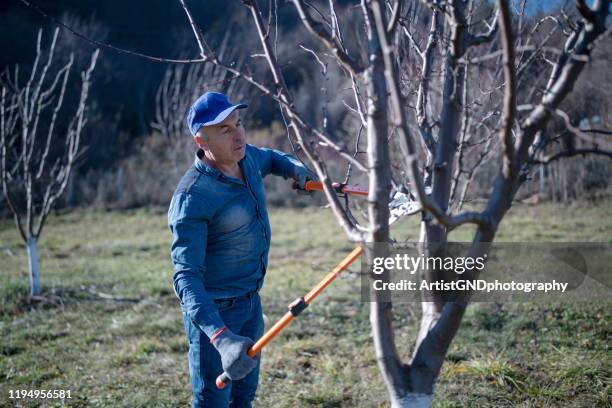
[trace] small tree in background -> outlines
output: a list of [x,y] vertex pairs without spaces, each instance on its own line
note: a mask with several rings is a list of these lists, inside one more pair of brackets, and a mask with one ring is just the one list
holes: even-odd
[[6,71],[2,76],[0,107],[0,175],[4,198],[14,218],[17,228],[27,247],[30,283],[30,296],[41,295],[37,243],[48,215],[59,197],[63,194],[76,161],[82,151],[81,140],[82,131],[87,121],[87,102],[91,81],[91,76],[97,61],[98,50],[94,51],[88,68],[81,73],[81,90],[76,109],[71,111],[64,108],[74,56],[72,52],[65,64],[56,61],[59,30],[55,30],[50,46],[45,53],[42,48],[42,30],[38,31],[36,55],[29,77],[22,81],[18,65],[13,72]]

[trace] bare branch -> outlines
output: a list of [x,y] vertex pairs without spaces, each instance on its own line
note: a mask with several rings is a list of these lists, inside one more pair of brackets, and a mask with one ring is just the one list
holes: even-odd
[[[257,25],[258,31],[262,36],[262,44],[265,43],[267,47],[264,54],[268,62],[271,67],[275,83],[277,88],[277,93],[273,91],[250,75],[244,73],[238,69],[224,63],[211,51],[207,57],[207,61],[233,74],[235,79],[242,78],[258,89],[265,95],[270,97],[279,103],[287,112],[291,114],[292,119],[304,129],[318,137],[328,146],[332,148],[341,156],[346,159],[362,171],[366,171],[365,167],[352,156],[346,149],[339,146],[320,131],[309,126],[306,122],[296,111],[292,101],[288,96],[288,91],[281,73],[277,65],[276,58],[267,42],[269,38],[265,36],[265,29],[259,30],[263,24]],[[256,13],[261,18],[258,7],[250,0],[243,0],[243,2],[251,11],[255,19]],[[196,37],[199,43],[206,44],[202,35]],[[186,6],[184,11],[189,12]]]
[[[595,140],[595,137],[586,135],[583,130],[576,127],[572,125],[571,121],[568,114],[559,108],[558,108],[554,110],[555,114],[562,118],[564,122],[567,129],[574,135],[584,141],[595,144],[603,144],[612,147],[609,142],[601,140]],[[597,132],[589,132],[592,133],[599,133]]]
[[[59,96],[50,121],[47,136],[47,141],[42,155],[39,162],[39,168],[34,178],[39,179],[42,175],[46,159],[50,149],[52,136],[54,131],[58,113],[62,106],[70,69],[74,61],[73,54],[71,54],[70,59],[66,66],[62,70],[58,71],[56,78],[56,82],[63,73],[63,80]],[[47,92],[52,93],[55,87],[53,84]]]
[[313,55],[317,62],[321,67],[323,73],[325,73],[327,71],[327,67],[326,66],[322,61],[315,51],[309,48],[308,48],[301,44],[299,44],[299,47],[305,51]]
[[[480,56],[472,58],[460,58],[458,63],[476,65],[490,60],[495,59],[503,55],[503,49]],[[559,55],[563,53],[559,49],[552,47],[547,47],[527,45],[520,47],[516,47],[515,50],[517,52],[532,52],[536,53],[539,51],[544,51],[549,52],[553,54]]]
[[497,33],[498,26],[497,22],[498,20],[499,12],[496,12],[492,22],[488,31],[484,33],[473,35],[467,32],[465,33],[466,37],[466,46],[476,46],[487,43],[491,42],[495,37]]
[[367,126],[367,121],[366,121],[362,106],[363,102],[360,95],[358,87],[357,82],[354,75],[351,73],[350,78],[351,76],[351,82],[354,96],[356,105],[357,112],[359,116],[361,123],[362,127]]
[[595,14],[586,4],[584,0],[576,0],[576,7],[579,12],[586,20],[590,21],[594,21],[595,19]]
[[416,151],[409,133],[405,112],[402,108],[402,98],[396,78],[397,74],[385,28],[384,19],[379,1],[372,1],[372,9],[376,24],[376,28],[383,52],[385,67],[385,76],[390,93],[393,110],[393,122],[398,131],[400,142],[403,152],[404,166],[411,184],[415,189],[415,193],[423,208],[431,213],[439,223],[451,230],[466,223],[473,223],[487,228],[489,222],[488,216],[483,213],[466,213],[455,216],[449,216],[427,195],[422,181],[418,173]]
[[539,28],[544,22],[549,20],[555,22],[558,28],[567,36],[571,35],[571,32],[566,30],[560,20],[554,16],[545,16],[537,22],[531,31],[532,36],[535,32],[537,32]]
[[196,63],[206,62],[206,59],[174,59],[152,56],[137,52],[132,51],[111,45],[88,37],[80,33],[74,29],[48,14],[36,5],[27,0],[19,0],[24,4],[55,24],[60,26],[79,38],[99,47],[111,50],[120,53],[137,57],[159,63],[191,64]]
[[203,60],[207,60],[208,56],[211,52],[210,48],[206,42],[200,28],[197,25],[191,13],[184,0],[179,0],[187,16],[193,32],[197,42],[200,50],[200,54]]
[[574,31],[569,37],[566,42],[562,53],[554,66],[552,71],[548,82],[546,87],[546,91],[550,91],[551,88],[555,82],[559,77],[562,70],[572,55],[572,50],[578,39],[580,31]]
[[417,95],[417,104],[416,106],[417,120],[422,139],[429,150],[432,154],[435,147],[434,139],[431,133],[431,124],[427,112],[429,85],[433,64],[433,53],[437,44],[438,39],[437,34],[440,29],[439,12],[437,8],[433,8],[432,19],[425,50],[422,54],[423,62]]
[[[570,37],[571,54],[581,58],[568,58],[559,71],[545,93],[541,101],[521,123],[516,150],[516,166],[520,167],[526,162],[535,137],[545,128],[551,116],[551,112],[555,111],[571,90],[584,67],[586,63],[581,57],[587,57],[598,37],[606,32],[606,19],[609,13],[610,0],[599,0],[594,3],[595,20],[582,26],[575,39]],[[501,171],[496,180],[486,209],[490,214],[494,228],[489,231],[478,231],[475,241],[488,242],[493,239],[497,226],[509,208],[513,197],[524,179],[517,171],[510,180]]]
[[[402,25],[402,29],[404,33],[409,40],[412,46],[420,58],[424,60],[424,53],[414,37],[411,31],[401,23],[400,24]],[[438,9],[434,9],[434,13],[436,13]]]
[[583,133],[597,133],[607,135],[612,135],[612,131],[611,130],[599,129],[581,129],[579,130]]
[[387,28],[386,30],[388,34],[392,34],[396,27],[401,15],[401,12],[403,0],[396,0],[396,2],[393,8],[391,16],[388,23]]
[[[81,133],[87,121],[86,114],[86,102],[92,74],[100,50],[93,52],[91,65],[82,75],[82,91],[77,110],[67,127],[63,143],[66,151],[57,155],[52,166],[47,165],[51,144],[56,132],[56,123],[67,92],[69,73],[74,60],[73,54],[65,65],[59,65],[55,62],[56,50],[59,29],[56,29],[47,51],[47,60],[42,68],[37,68],[43,55],[42,44],[42,31],[40,31],[37,42],[35,63],[28,79],[23,86],[19,80],[17,67],[13,79],[7,73],[7,81],[10,85],[10,89],[3,86],[0,110],[1,166],[2,189],[9,208],[13,214],[19,231],[23,239],[30,245],[38,239],[51,208],[64,191],[72,168],[78,155]],[[46,126],[46,138],[41,142],[39,124]],[[48,74],[58,65],[58,71],[52,76]],[[13,197],[14,193],[23,194],[19,200]],[[37,290],[33,283],[32,290]]]
[[55,180],[48,183],[42,204],[37,227],[34,234],[36,236],[40,235],[47,217],[56,200],[64,193],[67,183],[80,149],[80,138],[86,122],[86,113],[87,101],[91,84],[91,77],[99,55],[99,49],[96,49],[92,55],[89,67],[85,71],[81,73],[82,84],[78,107],[73,120],[74,125],[69,126],[66,137],[67,143],[67,150],[65,154],[66,159],[64,163],[59,166],[58,174]]
[[469,170],[463,172],[467,174],[466,178],[463,185],[459,200],[456,206],[458,212],[463,208],[466,201],[467,194],[477,172],[483,162],[487,159],[491,157],[495,154],[495,150],[490,147],[494,139],[492,134],[487,137],[483,147],[478,157]]
[[606,151],[595,148],[588,149],[579,149],[566,150],[547,156],[538,159],[538,158],[529,159],[528,164],[541,164],[546,165],[558,160],[564,158],[572,157],[580,155],[584,156],[589,155],[599,155],[607,157],[612,158],[612,151]]
[[[572,124],[568,114],[561,109],[557,108],[557,109],[548,111],[560,117],[563,121],[568,131],[580,139],[588,143],[596,145],[601,145],[612,148],[612,146],[609,141],[596,139],[594,135],[590,136],[585,133],[607,133],[600,131],[592,131],[588,132],[577,127]],[[525,104],[517,107],[519,111],[531,110],[535,109],[534,105],[529,104]],[[612,132],[608,132],[608,134],[612,134]]]
[[502,119],[502,126],[500,132],[500,138],[502,142],[504,159],[503,166],[503,173],[506,178],[512,178],[511,173],[517,170],[515,164],[513,138],[512,137],[512,129],[516,112],[516,74],[514,64],[514,56],[513,39],[509,6],[507,0],[498,0],[497,2],[500,15],[499,23],[501,34],[501,39],[503,50],[503,64],[504,76],[506,84],[504,96]]
[[[0,101],[0,176],[2,184],[3,195],[12,214],[17,228],[23,240],[27,241],[26,232],[22,224],[20,216],[9,189],[8,182],[11,175],[7,169],[7,149],[13,147],[9,137],[13,127],[10,122],[17,122],[17,110],[15,98],[7,95],[7,89],[2,86]],[[14,137],[11,141],[15,141]]]
[[302,0],[292,0],[301,20],[307,29],[318,38],[324,45],[330,49],[344,68],[356,75],[362,72],[365,68],[347,54],[335,38],[330,35],[321,24],[312,19],[312,18],[304,9]]
[[[312,164],[323,183],[324,187],[324,191],[332,209],[340,224],[349,238],[358,242],[363,241],[363,234],[356,229],[347,213],[343,210],[338,198],[331,186],[331,182],[327,174],[326,166],[319,158],[317,153],[310,145],[310,141],[306,141],[302,134],[304,129],[308,130],[316,134],[320,138],[332,146],[336,146],[329,138],[315,129],[309,128],[294,111],[294,105],[277,62],[276,57],[272,52],[269,39],[265,37],[263,24],[260,12],[256,2],[249,0],[241,0],[250,10],[259,35],[260,41],[275,82],[278,92],[279,98],[283,103],[282,107],[287,107],[286,112],[292,124],[292,128],[302,148]],[[346,153],[350,158],[352,163],[356,163],[362,165]]]

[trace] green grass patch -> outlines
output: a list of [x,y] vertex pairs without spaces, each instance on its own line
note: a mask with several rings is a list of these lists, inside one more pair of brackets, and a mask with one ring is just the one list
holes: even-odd
[[[97,212],[81,211],[51,216],[39,244],[44,300],[29,301],[26,250],[10,220],[0,220],[0,406],[8,405],[8,389],[71,389],[74,398],[66,405],[106,407],[186,406],[191,398],[186,354],[188,345],[177,300],[172,289],[172,266],[169,259],[170,238],[164,209],[144,209],[121,212]],[[451,346],[437,386],[434,402],[435,407],[495,406],[580,407],[611,406],[611,349],[612,329],[611,302],[584,302],[576,304],[477,304],[470,306],[459,332]],[[387,407],[387,395],[376,364],[368,320],[369,304],[360,303],[358,264],[341,275],[314,303],[263,351],[262,370],[256,407]],[[270,209],[273,246],[270,255],[270,267],[262,294],[268,328],[286,311],[286,304],[309,289],[352,248],[328,209]],[[588,241],[611,242],[610,204],[575,204],[566,206],[547,204],[535,206],[515,205],[501,227],[498,241]],[[413,351],[420,311],[418,305],[400,304],[394,305],[397,349],[405,361]],[[418,216],[395,223],[392,234],[397,240],[417,239],[419,223]],[[468,240],[472,230],[466,228],[453,232],[452,240]],[[26,402],[22,406],[40,406],[35,402]]]

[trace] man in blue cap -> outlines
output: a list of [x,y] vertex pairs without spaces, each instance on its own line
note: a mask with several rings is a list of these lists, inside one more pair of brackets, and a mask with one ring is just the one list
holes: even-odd
[[[267,266],[270,241],[270,229],[262,178],[269,174],[295,179],[302,188],[307,179],[317,179],[309,170],[291,156],[272,149],[260,148],[246,144],[245,132],[238,110],[246,108],[246,104],[233,104],[221,93],[207,92],[195,101],[189,111],[187,122],[198,148],[193,166],[184,174],[174,193],[168,213],[168,224],[173,236],[171,255],[174,266],[173,286],[183,313],[185,330],[189,341],[188,361],[193,395],[192,407],[250,407],[257,388],[260,362],[259,355],[251,358],[245,352],[263,333],[263,315],[258,292],[262,286]],[[233,382],[222,390],[216,388],[215,380],[224,370]]]

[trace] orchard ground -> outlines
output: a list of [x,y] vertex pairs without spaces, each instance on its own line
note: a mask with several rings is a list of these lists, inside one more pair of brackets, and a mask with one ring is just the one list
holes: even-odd
[[[186,356],[187,344],[177,300],[172,290],[172,268],[169,258],[170,236],[163,207],[120,212],[79,210],[50,217],[40,243],[42,299],[29,301],[26,250],[10,219],[0,223],[0,406],[18,406],[8,398],[10,389],[70,389],[73,398],[64,402],[66,406],[127,407],[188,406],[191,397]],[[492,406],[499,407],[612,407],[612,320],[610,302],[584,302],[577,304],[472,304],[445,360],[433,403],[437,407]],[[375,359],[368,317],[368,304],[360,302],[358,264],[354,265],[327,289],[313,304],[264,350],[257,407],[387,407],[387,396]],[[314,208],[295,210],[270,208],[273,232],[270,265],[262,295],[268,328],[286,311],[286,304],[307,291],[352,248],[328,209]],[[515,205],[501,226],[497,241],[535,242],[612,241],[612,223],[610,199],[596,203]],[[410,355],[418,329],[419,305],[399,304],[395,306],[398,351],[405,361]],[[418,236],[418,216],[393,224],[394,238],[415,240]],[[21,401],[20,406],[62,406],[62,401]],[[450,235],[453,240],[470,240],[470,230],[464,229]]]

